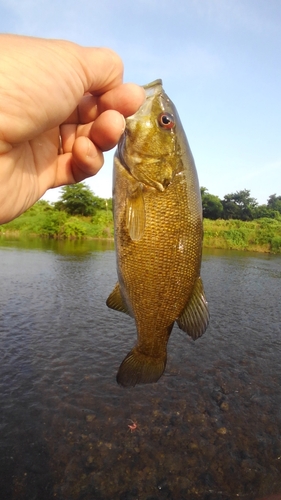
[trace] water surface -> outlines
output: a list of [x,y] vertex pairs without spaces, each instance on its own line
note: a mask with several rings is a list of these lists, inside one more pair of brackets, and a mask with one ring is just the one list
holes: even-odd
[[[0,245],[0,410],[0,472],[1,500],[63,499],[72,500],[103,500],[204,499],[209,500],[242,498],[248,500],[281,491],[281,305],[280,301],[281,257],[237,252],[207,251],[203,257],[202,275],[211,312],[211,323],[205,335],[195,343],[175,326],[170,339],[166,372],[157,384],[124,389],[116,384],[115,377],[120,363],[135,342],[136,334],[133,319],[106,308],[105,302],[116,281],[115,258],[111,243],[41,242],[34,240],[31,245],[2,241]],[[127,425],[137,421],[137,429],[132,433]]]

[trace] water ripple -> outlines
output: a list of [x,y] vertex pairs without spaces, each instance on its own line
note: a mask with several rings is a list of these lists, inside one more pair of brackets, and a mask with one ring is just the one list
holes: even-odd
[[[83,244],[83,252],[67,254],[59,243],[59,248],[31,250],[10,247],[0,248],[0,345],[1,355],[0,378],[0,481],[3,499],[111,499],[230,499],[238,497],[248,500],[271,493],[281,492],[281,445],[280,435],[281,413],[281,352],[280,257],[224,252],[207,252],[204,257],[202,273],[211,312],[211,322],[206,334],[195,343],[175,326],[168,347],[167,371],[156,385],[124,389],[115,384],[115,376],[120,362],[135,342],[136,334],[133,320],[106,308],[105,301],[116,281],[115,258],[113,251],[98,251]],[[132,420],[138,423],[133,433],[128,426]]]

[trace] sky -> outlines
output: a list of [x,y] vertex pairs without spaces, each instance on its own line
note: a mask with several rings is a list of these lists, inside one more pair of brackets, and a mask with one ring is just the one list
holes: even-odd
[[[206,187],[210,193],[220,197],[247,188],[260,205],[266,202],[270,194],[281,194],[281,0],[75,0],[0,0],[0,32],[52,38],[67,39],[86,46],[106,46],[115,50],[123,59],[125,68],[124,81],[145,84],[162,77],[164,90],[176,106],[186,133],[197,167],[200,185]],[[96,195],[105,198],[111,198],[113,151],[105,153],[105,164],[101,171],[86,182]],[[50,201],[58,200],[60,190],[48,190],[44,198]]]

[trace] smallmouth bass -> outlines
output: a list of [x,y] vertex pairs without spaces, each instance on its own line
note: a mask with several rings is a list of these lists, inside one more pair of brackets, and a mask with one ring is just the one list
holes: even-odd
[[145,102],[137,112],[126,120],[126,128],[118,144],[114,160],[113,195],[115,243],[116,250],[118,282],[107,300],[107,306],[130,315],[135,319],[138,337],[137,343],[121,363],[117,376],[117,382],[124,386],[156,382],[165,370],[167,355],[167,345],[175,320],[182,330],[186,332],[195,340],[205,332],[209,321],[209,312],[200,275],[203,231],[201,197],[195,164],[176,108],[164,91],[161,79],[144,86],[147,96]]

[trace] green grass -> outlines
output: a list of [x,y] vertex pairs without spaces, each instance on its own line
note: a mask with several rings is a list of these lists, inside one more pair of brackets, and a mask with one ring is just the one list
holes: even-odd
[[281,220],[265,218],[250,221],[232,220],[213,220],[204,219],[204,248],[216,248],[255,251],[273,253],[281,253]]
[[59,211],[54,209],[37,210],[36,205],[16,219],[4,225],[0,226],[0,235],[8,235],[29,236],[27,235],[51,238],[62,239],[100,238],[110,238],[114,235],[112,212],[103,210],[97,211],[95,215],[87,217],[83,216],[72,216],[63,211]]
[[[67,239],[112,238],[114,234],[112,210],[97,210],[94,216],[89,217],[81,216],[70,216],[66,212],[57,210],[47,204],[43,204],[39,202],[18,218],[0,227],[0,235],[20,237],[37,236],[44,238]],[[204,219],[204,248],[212,248],[242,250],[281,254],[281,219],[262,218],[246,222],[239,220],[214,220]]]

